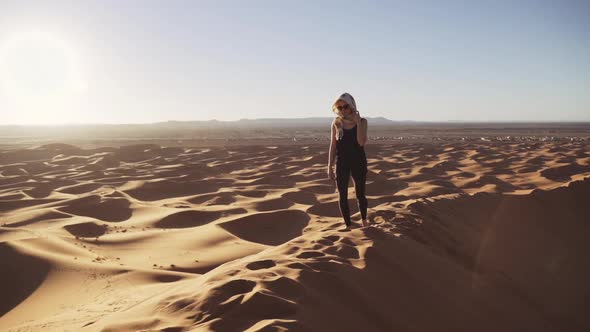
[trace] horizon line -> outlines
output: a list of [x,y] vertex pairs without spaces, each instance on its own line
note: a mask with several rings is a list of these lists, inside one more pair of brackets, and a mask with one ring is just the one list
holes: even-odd
[[[285,118],[274,117],[270,118],[243,118],[236,120],[220,120],[216,119],[200,120],[166,120],[150,122],[117,122],[83,122],[61,123],[33,124],[35,123],[8,123],[4,124],[0,123],[0,127],[12,127],[16,126],[31,127],[49,127],[72,126],[113,126],[136,125],[151,125],[171,123],[196,123],[213,122],[228,123],[244,121],[277,120],[299,120],[322,119],[331,119],[334,117],[323,117],[319,116],[317,117]],[[388,121],[394,123],[430,123],[435,124],[458,123],[477,123],[482,124],[486,123],[495,124],[524,123],[534,124],[537,123],[562,123],[577,124],[590,123],[590,119],[586,120],[392,120],[382,116],[368,117],[367,115],[366,119],[379,119]]]

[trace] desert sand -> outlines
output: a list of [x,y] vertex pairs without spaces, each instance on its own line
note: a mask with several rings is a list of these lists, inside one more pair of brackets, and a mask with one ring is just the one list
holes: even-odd
[[[246,137],[235,145],[189,146],[163,141],[129,145],[103,141],[77,145],[23,140],[11,145],[6,138],[0,156],[0,331],[509,331],[589,331],[590,282],[590,166],[589,131],[577,132],[575,139],[513,139],[485,139],[476,127],[469,135],[441,135],[419,142],[410,139],[380,140],[376,136],[366,145],[369,172],[367,181],[370,227],[361,228],[351,179],[349,200],[355,228],[344,232],[334,183],[325,176],[329,148],[324,139],[296,144],[272,144],[272,138],[249,144]],[[517,137],[529,137],[515,129]]]

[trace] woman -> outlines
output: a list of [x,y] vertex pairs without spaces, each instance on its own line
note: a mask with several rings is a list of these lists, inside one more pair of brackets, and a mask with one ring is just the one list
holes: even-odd
[[[330,179],[336,179],[336,182],[339,194],[339,207],[346,226],[345,230],[349,230],[351,226],[351,221],[348,203],[348,187],[350,174],[354,181],[356,196],[363,226],[364,227],[368,226],[367,217],[367,199],[365,195],[365,186],[367,171],[367,160],[364,147],[367,141],[367,120],[361,117],[357,109],[354,98],[348,93],[344,93],[332,104],[332,111],[338,115],[331,124],[331,143],[329,151],[328,174]],[[334,172],[334,163],[336,160],[336,172]]]

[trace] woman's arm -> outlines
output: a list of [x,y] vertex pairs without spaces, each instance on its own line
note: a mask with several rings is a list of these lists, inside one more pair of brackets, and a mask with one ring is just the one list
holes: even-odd
[[337,131],[335,127],[335,123],[333,120],[331,127],[331,141],[329,150],[329,154],[328,167],[330,169],[334,167],[334,165],[336,154],[336,135]]
[[358,125],[357,136],[357,140],[360,146],[364,146],[367,143],[368,139],[367,133],[368,125],[367,121],[365,118],[361,118],[360,124]]

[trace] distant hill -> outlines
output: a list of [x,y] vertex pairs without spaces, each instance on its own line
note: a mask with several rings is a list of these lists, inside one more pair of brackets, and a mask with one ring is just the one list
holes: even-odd
[[[17,141],[35,142],[41,140],[65,141],[65,139],[84,139],[89,140],[106,138],[126,140],[131,139],[199,139],[203,138],[212,139],[241,139],[246,137],[267,138],[304,136],[302,137],[328,137],[332,117],[310,117],[306,118],[275,118],[243,119],[231,121],[208,120],[204,121],[171,121],[143,124],[83,124],[34,126],[36,125],[0,125],[0,144],[11,144]],[[543,135],[555,135],[566,130],[577,135],[587,135],[590,123],[556,122],[552,123],[534,122],[455,122],[395,121],[382,117],[368,117],[370,136],[427,135],[450,135],[454,133],[462,135],[472,132],[482,134],[486,132],[497,134],[502,130],[510,130],[502,133],[508,135],[530,135],[534,132]]]
[[[291,128],[301,126],[330,126],[330,124],[333,119],[332,117],[310,117],[306,118],[270,118],[248,119],[243,119],[231,121],[221,121],[217,120],[201,121],[172,121],[162,122],[151,124],[154,126],[162,126],[166,127],[173,126],[177,126],[180,128],[188,128],[192,127],[196,128],[209,127],[213,127],[217,128],[224,127],[242,127],[247,128],[258,127],[272,127],[274,128],[287,127]],[[382,125],[387,125],[396,123],[396,122],[383,117],[366,117],[371,124]]]
[[[83,135],[88,134],[94,135],[98,134],[115,135],[121,136],[139,133],[156,135],[165,133],[167,137],[174,133],[182,133],[215,129],[233,129],[237,130],[294,128],[298,127],[307,128],[329,128],[333,117],[311,117],[309,118],[277,118],[243,119],[231,121],[208,120],[204,121],[171,121],[143,124],[82,124],[60,125],[0,125],[0,137],[25,136]],[[400,123],[381,117],[366,117],[371,125],[389,125]]]

